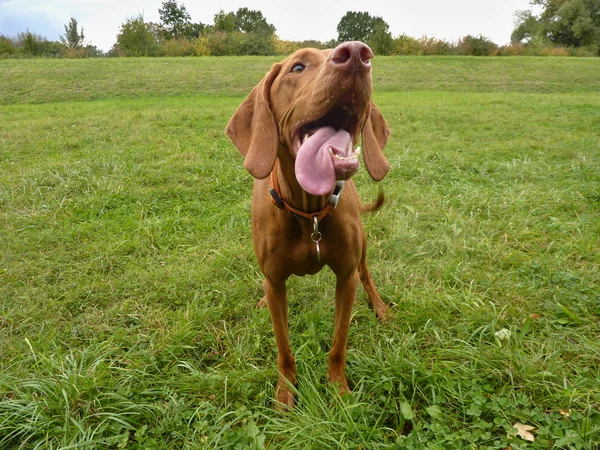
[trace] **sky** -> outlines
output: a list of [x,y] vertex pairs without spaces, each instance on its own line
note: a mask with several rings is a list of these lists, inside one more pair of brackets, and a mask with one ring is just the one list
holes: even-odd
[[[468,34],[486,36],[499,45],[508,43],[514,24],[514,13],[518,10],[529,9],[529,0],[421,0],[360,0],[300,0],[294,3],[280,0],[217,0],[210,2],[194,0],[179,0],[179,4],[185,5],[193,21],[212,25],[214,15],[221,10],[234,11],[241,7],[260,10],[269,22],[275,26],[277,35],[282,39],[295,40],[314,39],[324,41],[337,38],[336,26],[347,11],[365,11],[374,16],[380,16],[387,22],[394,37],[404,33],[414,37],[427,36],[453,41]],[[0,0],[0,34],[10,37],[27,30],[51,40],[58,40],[70,18],[74,17],[83,28],[86,42],[106,51],[114,45],[121,24],[128,18],[142,13],[146,22],[159,22],[158,10],[162,4],[162,0]]]

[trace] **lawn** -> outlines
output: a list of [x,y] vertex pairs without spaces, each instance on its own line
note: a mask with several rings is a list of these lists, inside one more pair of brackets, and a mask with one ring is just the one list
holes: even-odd
[[[374,61],[375,99],[394,132],[385,153],[393,168],[383,182],[387,203],[381,211],[363,217],[369,240],[369,265],[384,301],[393,305],[390,323],[378,323],[360,289],[350,329],[347,373],[354,393],[341,399],[327,381],[327,355],[332,340],[334,280],[330,272],[289,280],[290,336],[299,371],[298,404],[292,412],[280,415],[271,408],[276,377],[276,346],[267,310],[254,308],[262,293],[262,279],[253,255],[249,223],[252,180],[223,131],[229,116],[277,58],[227,58],[44,60],[0,60],[0,448],[255,449],[599,449],[600,443],[600,79],[598,58],[377,57]],[[364,202],[374,200],[378,189],[363,170],[355,179]],[[532,443],[517,435],[516,423],[534,426]]]

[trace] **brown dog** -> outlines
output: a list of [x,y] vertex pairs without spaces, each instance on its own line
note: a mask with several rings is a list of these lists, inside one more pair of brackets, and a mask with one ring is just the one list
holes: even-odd
[[[296,384],[296,366],[289,344],[286,281],[292,274],[300,276],[317,273],[327,264],[336,275],[334,339],[329,356],[329,380],[338,384],[341,393],[350,391],[345,374],[346,344],[351,314],[359,278],[378,317],[382,318],[387,310],[376,289],[366,263],[367,243],[360,216],[362,208],[355,186],[350,178],[359,168],[357,143],[362,132],[363,155],[367,171],[375,181],[380,181],[390,169],[382,151],[391,132],[384,118],[372,101],[371,49],[361,42],[347,42],[331,50],[302,49],[275,65],[243,102],[228,123],[226,133],[245,158],[244,166],[255,179],[252,202],[252,234],[255,253],[264,277],[265,301],[270,312],[278,349],[278,380],[275,398],[285,406],[292,407],[294,400],[290,384]],[[343,195],[338,195],[343,184]],[[381,197],[376,207],[383,203]]]

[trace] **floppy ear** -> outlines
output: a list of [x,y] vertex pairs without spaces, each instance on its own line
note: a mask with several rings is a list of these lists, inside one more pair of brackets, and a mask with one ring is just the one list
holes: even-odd
[[276,122],[269,105],[269,93],[273,82],[279,73],[280,65],[275,64],[259,84],[253,89],[228,122],[226,129],[226,133],[234,145],[245,157],[244,166],[253,177],[259,179],[265,178],[271,173],[277,156],[278,144],[278,132]]
[[389,127],[385,119],[378,108],[371,101],[370,110],[362,132],[363,156],[367,171],[373,180],[378,181],[384,178],[389,170],[390,166],[383,153],[383,149],[387,142],[391,132]]

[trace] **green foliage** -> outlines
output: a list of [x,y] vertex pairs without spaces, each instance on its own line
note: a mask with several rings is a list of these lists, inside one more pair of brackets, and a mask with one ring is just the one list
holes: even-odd
[[65,48],[65,47],[62,43],[49,41],[43,37],[27,30],[27,32],[17,34],[16,42],[11,43],[15,50],[12,54],[16,56],[39,57],[56,57],[61,55]]
[[376,16],[372,16],[367,12],[360,12],[348,11],[341,19],[337,26],[338,38],[338,42],[353,41],[357,41],[368,42],[373,36],[378,29],[385,33],[389,32],[389,25],[380,17]]
[[15,49],[12,40],[7,37],[3,36],[5,35],[0,35],[0,55],[11,55],[15,53]]
[[227,12],[220,10],[214,17],[214,31],[228,33],[235,32],[239,32],[265,35],[267,37],[272,36],[275,32],[275,27],[267,22],[261,11],[257,10],[251,10],[245,7],[237,9],[237,12]]
[[196,56],[196,47],[194,42],[186,38],[180,38],[178,39],[170,39],[165,42],[161,47],[164,52],[165,56],[175,56],[179,57],[186,56]]
[[200,36],[205,27],[202,23],[191,23],[191,17],[183,4],[179,5],[176,0],[167,0],[162,3],[162,7],[158,9],[160,17],[162,32],[165,39],[181,38],[185,37],[190,38]]
[[78,49],[82,47],[84,42],[84,38],[83,27],[79,32],[77,20],[72,17],[67,25],[64,26],[65,30],[65,34],[60,37],[61,42],[67,47],[71,49]]
[[214,17],[214,23],[213,27],[214,31],[219,32],[224,32],[226,33],[236,31],[236,18],[234,13],[230,12],[226,13],[224,10],[220,10]]
[[467,35],[459,40],[457,46],[459,54],[478,56],[492,56],[497,54],[498,50],[498,46],[489,39],[481,35],[477,36]]
[[423,36],[419,38],[414,38],[404,34],[394,39],[392,54],[397,55],[445,55],[456,54],[456,49],[449,43],[443,40],[431,37]]
[[274,26],[266,21],[261,11],[257,10],[252,10],[245,8],[239,8],[235,14],[235,30],[247,33],[263,34],[267,36],[270,36],[274,34],[276,30]]
[[541,12],[536,15],[530,10],[526,11],[517,11],[516,16],[516,26],[512,34],[512,39],[516,41],[523,41],[531,43],[548,41],[555,45],[570,47],[587,47],[592,49],[600,55],[600,5],[600,0],[532,0],[531,4],[541,8]]
[[271,55],[276,54],[273,41],[270,37],[264,34],[254,33],[243,33],[238,31],[226,33],[219,32],[208,34],[206,38],[210,56],[256,55]]
[[368,44],[376,55],[391,55],[393,52],[394,42],[388,26],[385,22],[382,21],[377,23],[375,27],[375,31],[371,37],[367,42]]
[[35,35],[28,30],[27,31],[23,37],[22,41],[23,45],[23,50],[25,54],[33,56],[34,55],[38,55],[41,53],[40,48],[40,44],[41,38]]
[[138,15],[127,19],[126,22],[121,25],[119,34],[117,36],[117,42],[115,48],[118,55],[127,56],[149,56],[155,54],[158,42],[145,23],[142,15]]

